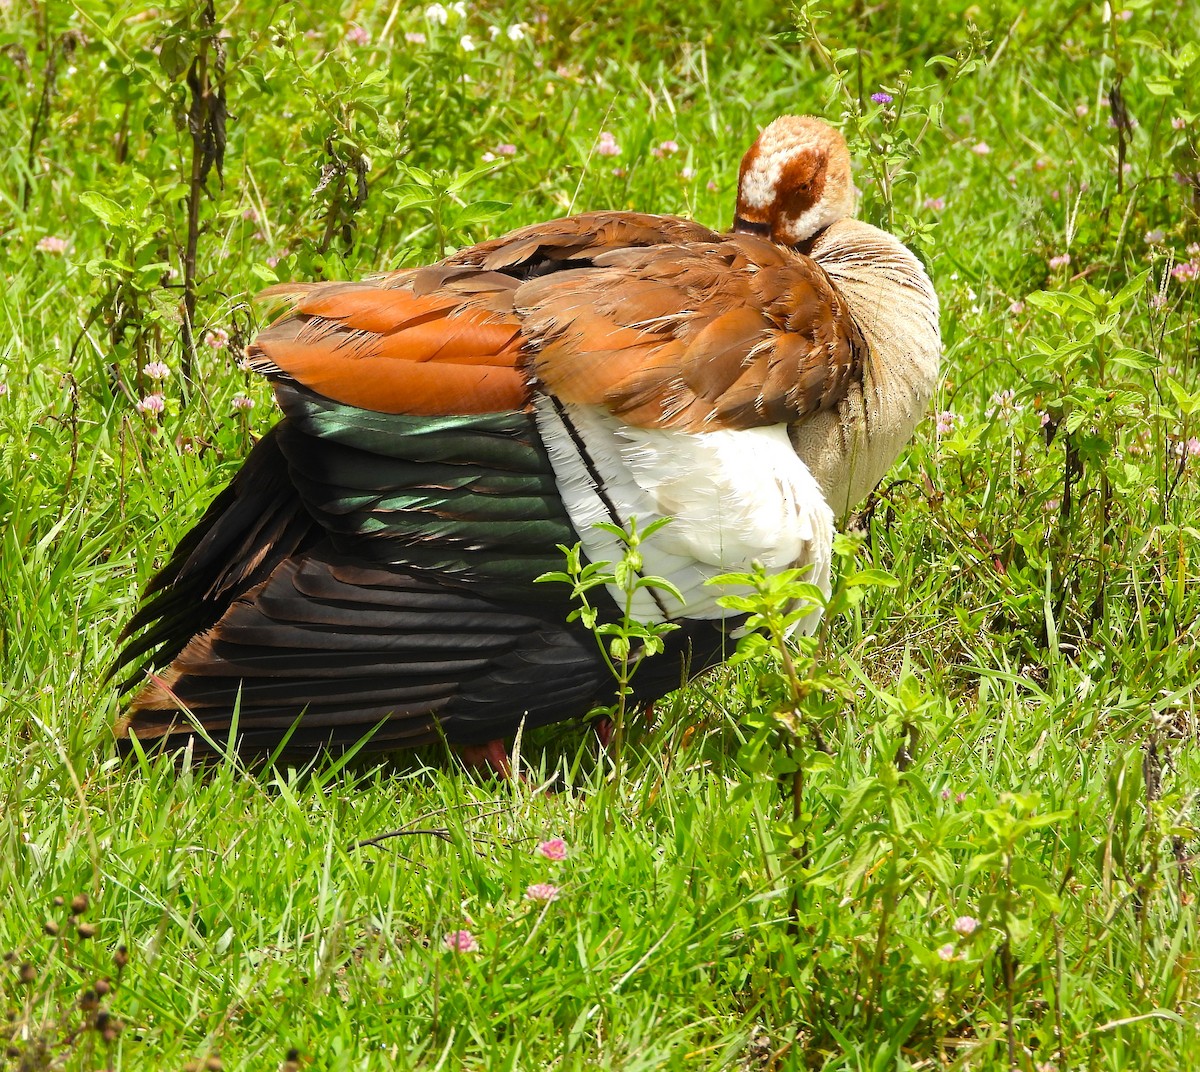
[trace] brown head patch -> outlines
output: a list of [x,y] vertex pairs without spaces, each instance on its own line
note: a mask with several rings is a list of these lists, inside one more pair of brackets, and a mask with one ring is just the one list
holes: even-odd
[[828,153],[822,149],[810,149],[797,154],[787,161],[782,170],[777,187],[777,200],[774,210],[776,215],[781,214],[793,218],[797,218],[814,206],[824,194],[827,173]]

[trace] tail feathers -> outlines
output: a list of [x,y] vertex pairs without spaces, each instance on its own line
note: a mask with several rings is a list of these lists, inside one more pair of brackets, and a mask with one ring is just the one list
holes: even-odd
[[[255,446],[241,470],[211,504],[201,519],[180,542],[167,565],[153,578],[146,590],[147,600],[122,631],[122,639],[134,638],[124,648],[108,672],[110,677],[147,655],[146,663],[161,666],[170,662],[196,634],[212,627],[239,595],[262,583],[281,562],[313,542],[320,533],[289,480],[286,460],[278,446],[277,426]],[[126,692],[143,678],[140,670],[122,683],[121,690]]]
[[[271,752],[286,738],[289,755],[349,749],[365,738],[374,752],[446,741],[467,746],[514,734],[519,726],[534,727],[581,716],[613,698],[613,681],[591,635],[577,623],[565,623],[555,607],[516,606],[460,591],[400,568],[371,568],[343,563],[327,546],[279,566],[268,581],[238,599],[215,626],[189,643],[168,669],[143,685],[118,728],[118,735],[171,749],[190,743],[197,752],[211,751],[206,737],[223,746],[232,735],[243,754]],[[728,653],[727,622],[689,622],[667,636],[667,652],[646,663],[635,679],[635,699],[650,701],[680,686],[683,679],[721,661]]]
[[346,748],[372,732],[371,749],[407,747],[445,739],[469,745],[513,733],[523,721],[532,726],[581,715],[611,692],[611,680],[591,636],[578,625],[565,623],[558,604],[517,606],[421,577],[402,567],[367,567],[341,559],[326,543],[279,565],[267,581],[239,596],[214,626],[190,641],[162,674],[153,676],[136,695],[116,732],[178,747],[198,724],[216,740],[236,732],[239,749],[253,751],[276,745],[299,718],[289,749]]

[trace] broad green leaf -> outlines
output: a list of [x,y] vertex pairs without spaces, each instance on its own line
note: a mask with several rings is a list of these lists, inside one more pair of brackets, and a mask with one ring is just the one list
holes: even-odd
[[94,191],[86,191],[79,196],[79,201],[103,222],[111,227],[116,227],[126,223],[126,214],[124,209],[115,201]]
[[159,63],[167,77],[173,82],[179,79],[191,64],[196,54],[195,44],[183,33],[171,33],[163,38],[159,53]]
[[493,219],[511,207],[510,203],[499,201],[479,201],[471,203],[460,209],[455,222],[459,227],[465,227],[481,221]]
[[869,568],[857,572],[844,579],[842,583],[848,587],[855,586],[873,586],[891,588],[898,587],[899,581],[892,574],[880,569]]
[[1200,391],[1194,394],[1189,392],[1171,376],[1165,376],[1164,380],[1170,392],[1183,415],[1190,415],[1200,409]]

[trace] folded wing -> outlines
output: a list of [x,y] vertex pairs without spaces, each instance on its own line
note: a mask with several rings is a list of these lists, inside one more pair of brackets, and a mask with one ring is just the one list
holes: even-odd
[[[688,492],[712,446],[697,434],[775,428],[836,404],[863,369],[862,340],[821,268],[807,258],[746,235],[724,237],[684,220],[600,212],[519,231],[436,264],[367,281],[282,287],[292,305],[251,345],[251,366],[273,380],[284,415],[152,584],[122,662],[145,656],[156,673],[137,694],[118,731],[153,738],[188,732],[187,710],[217,737],[228,732],[236,707],[243,745],[270,748],[302,714],[292,747],[347,746],[382,721],[371,747],[388,748],[436,739],[481,742],[512,731],[524,718],[533,724],[580,715],[611,694],[611,680],[590,634],[566,620],[569,608],[563,587],[534,584],[537,576],[562,564],[558,545],[578,542],[598,511],[620,524],[643,498],[682,503],[696,515],[672,536],[667,561],[683,558],[693,588],[702,582],[690,555],[708,572],[794,546],[827,569],[812,520],[825,504],[802,478],[747,484],[746,496],[780,494],[780,503],[735,503],[738,532],[713,534],[709,508]],[[723,657],[727,630],[707,598],[706,620],[683,621],[661,666],[640,676],[647,695],[677,686],[683,662],[696,671]],[[601,473],[617,465],[629,487],[609,497]],[[651,456],[679,461],[679,474],[649,472]],[[563,444],[546,440],[585,428],[562,462]],[[657,435],[649,453],[624,428]],[[546,420],[548,402],[570,419]],[[562,489],[565,464],[574,490]]]

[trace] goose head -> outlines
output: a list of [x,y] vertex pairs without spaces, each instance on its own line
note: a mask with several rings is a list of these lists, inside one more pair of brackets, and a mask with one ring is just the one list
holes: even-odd
[[831,223],[854,215],[857,192],[851,177],[851,158],[843,135],[822,120],[806,116],[781,116],[768,125],[745,155],[741,164],[734,232],[758,234],[790,247],[807,241]]

